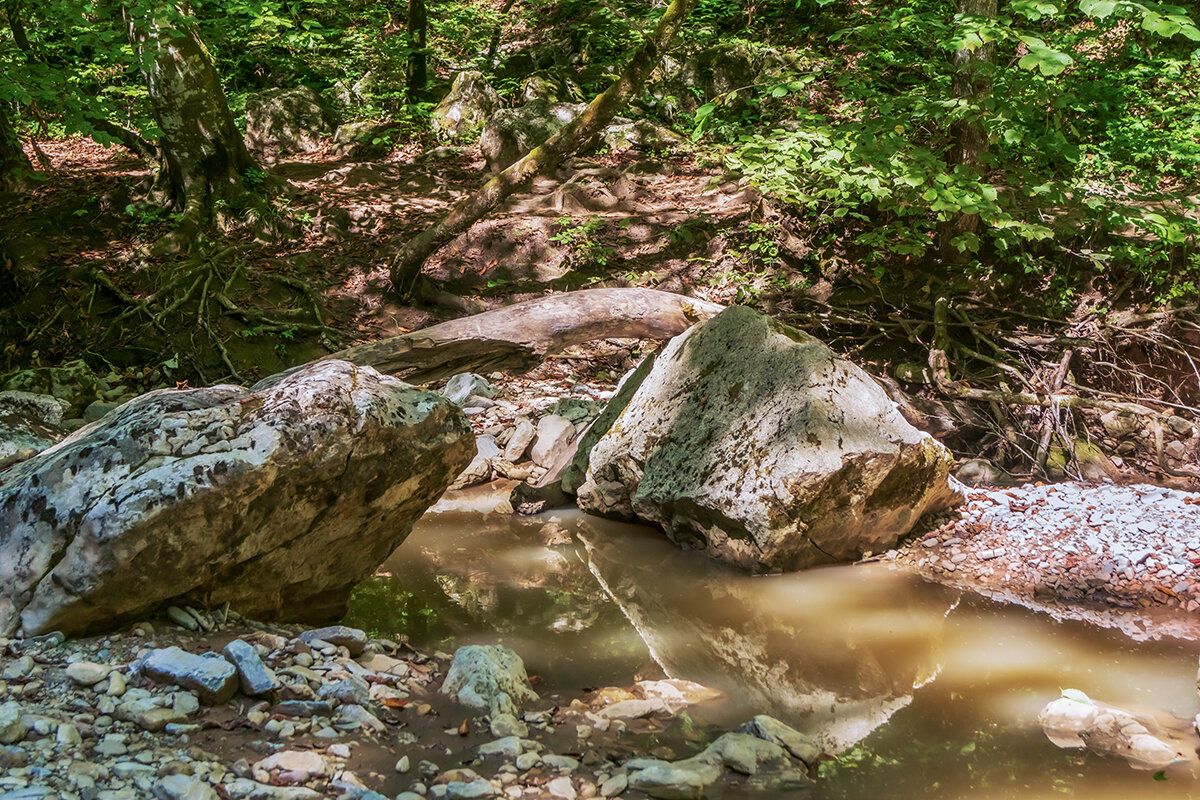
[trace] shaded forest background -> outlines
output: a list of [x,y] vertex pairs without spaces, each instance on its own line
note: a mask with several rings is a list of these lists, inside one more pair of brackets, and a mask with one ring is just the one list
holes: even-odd
[[[638,216],[567,207],[540,232],[560,266],[550,276],[511,269],[494,243],[475,262],[452,265],[462,239],[425,261],[425,293],[395,282],[397,254],[488,177],[471,129],[451,140],[436,124],[438,103],[462,71],[478,70],[508,107],[536,98],[583,104],[611,87],[663,17],[667,5],[619,0],[203,1],[187,5],[133,0],[5,0],[0,35],[0,173],[6,212],[0,225],[2,370],[82,360],[139,387],[253,378],[353,344],[549,291],[596,286],[644,286],[753,305],[813,332],[889,379],[933,429],[964,451],[1044,469],[1054,450],[1079,469],[1077,443],[1104,438],[1102,415],[1148,416],[1160,432],[1143,459],[1163,475],[1189,476],[1189,455],[1166,456],[1161,433],[1171,415],[1200,415],[1196,178],[1200,157],[1200,34],[1188,9],[1157,3],[965,0],[942,2],[687,0],[682,28],[647,80],[616,113],[670,127],[687,141],[669,149],[590,146],[545,178],[513,187],[520,195],[636,177],[661,210],[672,204],[684,213],[651,227],[653,248],[630,239]],[[335,137],[297,158],[269,165],[242,145],[246,108],[261,91],[302,86],[319,93],[358,149]],[[576,367],[608,379],[630,365],[620,357],[585,352]],[[697,201],[703,189],[731,187],[709,206]],[[486,236],[512,240],[514,228],[500,226]]]

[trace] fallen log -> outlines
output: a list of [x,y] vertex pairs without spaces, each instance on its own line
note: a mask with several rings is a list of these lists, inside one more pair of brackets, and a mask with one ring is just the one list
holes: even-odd
[[412,383],[423,383],[465,371],[528,370],[547,358],[575,345],[606,338],[667,339],[720,312],[723,306],[698,299],[650,289],[617,288],[582,290],[548,296],[449,321],[403,335],[351,347],[322,359],[339,359],[400,376]]

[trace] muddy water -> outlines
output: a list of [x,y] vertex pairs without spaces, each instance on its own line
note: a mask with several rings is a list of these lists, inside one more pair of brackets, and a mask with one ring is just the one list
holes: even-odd
[[679,550],[654,531],[564,512],[531,518],[455,511],[428,515],[380,572],[357,591],[348,621],[382,635],[407,635],[414,646],[449,651],[460,644],[502,642],[519,652],[547,691],[614,685],[666,675],[694,680],[723,691],[724,699],[690,710],[693,724],[727,730],[759,712],[769,712],[808,732],[839,759],[823,764],[818,798],[1034,798],[1076,794],[1091,798],[1200,797],[1195,758],[1158,776],[1133,770],[1122,761],[1053,746],[1034,720],[1039,710],[1066,686],[1134,711],[1157,711],[1161,722],[1188,737],[1188,722],[1200,709],[1196,687],[1196,644],[1171,641],[1139,642],[1081,623],[1060,623],[1031,611],[934,586],[883,565],[846,566],[768,578],[748,577]]

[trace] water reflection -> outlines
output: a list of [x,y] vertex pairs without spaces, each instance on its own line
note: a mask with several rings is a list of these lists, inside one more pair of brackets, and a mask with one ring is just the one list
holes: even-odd
[[629,619],[663,669],[672,677],[685,677],[725,691],[735,700],[729,710],[742,722],[747,709],[768,709],[813,736],[828,752],[839,752],[864,738],[912,700],[912,690],[935,678],[940,666],[945,615],[954,601],[951,591],[923,585],[915,592],[904,577],[875,565],[850,569],[818,569],[784,576],[754,577],[724,569],[698,554],[682,553],[663,537],[637,529],[614,531],[612,525],[585,519],[578,522],[578,534],[587,547],[589,567]]
[[785,576],[753,577],[728,571],[697,554],[681,552],[655,531],[564,512],[527,519],[458,510],[427,516],[377,576],[358,587],[348,621],[384,635],[407,635],[417,647],[451,649],[459,644],[501,641],[517,650],[549,689],[631,684],[637,678],[678,677],[712,685],[730,695],[724,706],[692,714],[729,726],[765,710],[815,733],[833,750],[851,746],[836,763],[825,764],[821,798],[1039,798],[1071,793],[1103,798],[1200,796],[1200,786],[1175,773],[1162,783],[1116,759],[1051,745],[1037,722],[1038,712],[1067,686],[1139,713],[1158,710],[1165,726],[1176,729],[1197,712],[1195,645],[1169,641],[1137,643],[1117,633],[946,590],[879,565],[828,568]]

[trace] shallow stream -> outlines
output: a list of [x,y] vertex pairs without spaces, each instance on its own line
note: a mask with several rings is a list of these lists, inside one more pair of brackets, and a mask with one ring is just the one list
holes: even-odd
[[1176,641],[1134,642],[1121,634],[1082,623],[1058,622],[1036,612],[936,586],[882,564],[834,567],[775,577],[750,577],[724,569],[698,554],[681,552],[656,531],[564,511],[526,518],[484,513],[469,507],[428,514],[380,572],[357,590],[347,622],[385,636],[406,635],[415,647],[450,651],[461,644],[501,642],[519,652],[543,692],[625,684],[666,675],[696,681],[724,692],[720,700],[691,708],[685,724],[729,730],[757,713],[770,713],[807,732],[839,760],[826,762],[814,798],[1035,798],[1074,794],[1091,798],[1200,797],[1195,757],[1156,776],[1114,759],[1053,746],[1035,720],[1039,710],[1067,687],[1132,711],[1155,712],[1166,727],[1185,736],[1198,709],[1196,644]]

